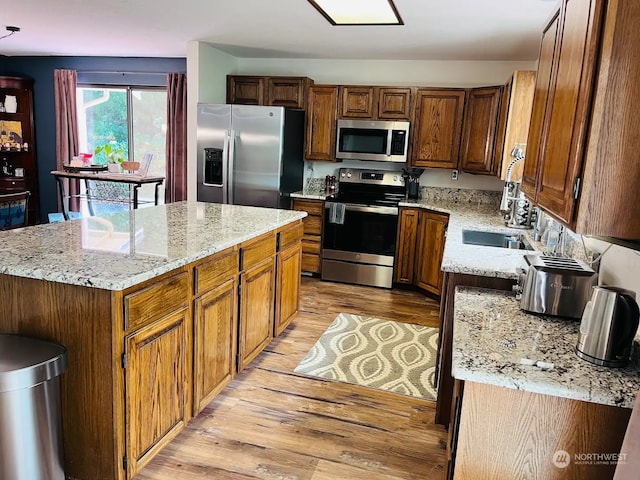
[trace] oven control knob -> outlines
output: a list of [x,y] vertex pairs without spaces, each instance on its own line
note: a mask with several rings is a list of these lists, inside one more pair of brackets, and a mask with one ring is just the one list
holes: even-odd
[[341,174],[341,178],[342,176],[344,178],[346,175],[343,171]]
[[394,182],[397,182],[398,180],[398,176],[394,176],[393,179]]
[[351,178],[352,175],[351,172],[348,172],[347,174],[347,178]]

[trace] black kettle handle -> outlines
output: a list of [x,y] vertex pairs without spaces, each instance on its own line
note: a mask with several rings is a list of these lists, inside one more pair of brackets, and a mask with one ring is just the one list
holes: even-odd
[[617,343],[616,347],[623,349],[632,342],[636,334],[640,320],[640,308],[634,298],[630,295],[622,293],[620,295],[621,303],[624,307],[624,311],[620,313],[620,317],[627,319],[622,326],[624,329],[624,334],[619,336],[619,340]]

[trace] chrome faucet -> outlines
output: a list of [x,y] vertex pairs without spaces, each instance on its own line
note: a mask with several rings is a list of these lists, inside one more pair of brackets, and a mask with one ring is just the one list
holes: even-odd
[[503,214],[506,226],[513,228],[531,228],[537,214],[537,209],[532,206],[520,189],[521,181],[512,181],[512,170],[514,166],[525,159],[524,151],[521,147],[516,145],[511,153],[514,158],[507,167],[505,184],[500,206],[500,210]]

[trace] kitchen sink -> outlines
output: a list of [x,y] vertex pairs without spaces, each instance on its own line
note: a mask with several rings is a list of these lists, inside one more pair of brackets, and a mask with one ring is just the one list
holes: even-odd
[[533,250],[530,244],[525,240],[521,234],[503,233],[486,231],[464,230],[462,232],[462,240],[464,244],[487,246],[506,248],[528,250]]

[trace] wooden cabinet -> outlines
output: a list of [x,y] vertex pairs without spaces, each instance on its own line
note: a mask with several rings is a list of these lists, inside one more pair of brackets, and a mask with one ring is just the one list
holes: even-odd
[[[569,479],[598,480],[613,478],[620,450],[631,412],[629,409],[610,406],[467,381],[464,385],[459,418],[459,431],[456,444],[454,473],[452,479],[457,480],[536,478],[548,480],[565,480]],[[561,468],[554,464],[554,456],[560,449],[567,452],[569,463]],[[604,456],[613,455],[613,462],[586,457],[593,453]],[[578,457],[585,455],[581,462]]]
[[[515,71],[508,80],[503,89],[496,133],[494,156],[498,172],[502,180],[506,180],[506,170],[514,157],[510,154],[515,146],[526,149],[532,109],[536,75],[536,71]],[[512,180],[520,180],[522,176],[523,161],[514,166],[512,173]]]
[[278,252],[276,260],[276,291],[274,331],[274,336],[278,336],[283,332],[298,313],[302,259],[302,248],[301,243],[304,225],[300,223],[278,233]]
[[306,77],[255,76],[235,75],[227,75],[227,103],[234,104],[261,105],[281,106],[290,108],[305,109],[306,92],[307,88],[314,81]]
[[238,326],[238,250],[233,248],[215,255],[211,259],[199,264],[195,268],[195,291],[198,296],[194,301],[194,416],[198,413],[234,378],[236,371],[237,336]]
[[419,218],[419,210],[404,208],[400,210],[396,248],[394,280],[397,284],[414,285],[414,275],[416,259],[417,238]]
[[640,163],[635,160],[640,142],[635,132],[637,113],[640,109],[640,86],[636,80],[640,75],[640,31],[635,27],[640,19],[640,3],[594,0],[579,2],[572,0],[564,0],[558,13],[544,31],[540,54],[540,69],[537,80],[522,190],[544,210],[577,233],[640,240],[640,191],[637,187],[637,180],[640,176]]
[[126,366],[126,390],[125,401],[127,414],[126,427],[127,472],[130,478],[134,475],[165,445],[178,434],[188,420],[187,403],[190,397],[188,390],[190,385],[187,370],[189,365],[187,360],[189,335],[190,312],[187,307],[152,323],[125,338]]
[[[16,113],[0,112],[0,121],[5,122],[0,147],[0,158],[6,159],[12,171],[18,168],[23,169],[24,177],[18,177],[12,176],[0,178],[0,194],[13,193],[18,190],[29,190],[31,194],[28,203],[28,220],[30,225],[39,222],[39,194],[37,164],[35,149],[36,141],[35,137],[33,113],[33,80],[28,78],[5,76],[0,76],[0,100],[4,102],[6,94],[16,97],[17,107]],[[8,141],[10,146],[5,146]]]
[[337,116],[338,86],[320,86],[312,85],[308,90],[308,97],[306,115],[305,146],[305,158],[308,160],[314,160],[335,161],[336,124]]
[[464,111],[464,122],[461,146],[459,168],[466,172],[480,174],[495,175],[497,168],[497,163],[494,158],[494,147],[501,92],[501,86],[470,89],[467,94],[467,100]]
[[419,88],[416,92],[411,149],[409,164],[415,167],[437,167],[454,169],[458,167],[458,162],[465,98],[465,91],[461,89],[441,89]]
[[240,305],[238,343],[238,371],[244,369],[269,343],[273,337],[274,325],[275,271],[276,237],[274,233],[270,233],[241,246]]
[[292,209],[307,212],[308,216],[303,219],[304,229],[304,234],[302,240],[302,271],[317,274],[321,273],[321,256],[322,234],[324,207],[324,201],[320,200],[294,199]]
[[441,295],[442,277],[441,267],[448,221],[448,215],[420,209],[402,209],[400,215],[394,277],[396,283],[416,286],[434,294]]
[[340,102],[340,107],[339,118],[373,119],[376,106],[374,94],[374,87],[370,86],[340,86],[339,90]]
[[227,75],[227,103],[232,104],[259,105],[264,105],[265,93],[265,85],[266,77],[258,76],[243,76]]
[[[532,149],[526,161],[535,163],[535,190],[531,182],[531,169],[527,168],[527,175],[524,190],[540,206],[554,213],[557,218],[566,224],[572,221],[578,191],[577,180],[580,174],[587,130],[587,118],[590,107],[599,41],[599,28],[604,2],[600,0],[582,1],[564,0],[559,17],[553,21],[552,25],[559,21],[555,42],[555,49],[551,47],[554,26],[550,26],[545,32],[543,44],[545,58],[541,58],[541,63],[547,64],[551,61],[551,81],[548,87],[540,86],[540,101],[546,100],[541,141],[538,150]],[[532,125],[532,129],[541,130],[541,124]],[[546,79],[541,76],[541,83],[546,83]],[[542,108],[536,105],[536,114]],[[533,134],[532,138],[538,138],[539,134]],[[549,59],[551,51],[553,56]]]
[[383,120],[410,120],[411,108],[411,88],[407,87],[377,87],[377,118]]

